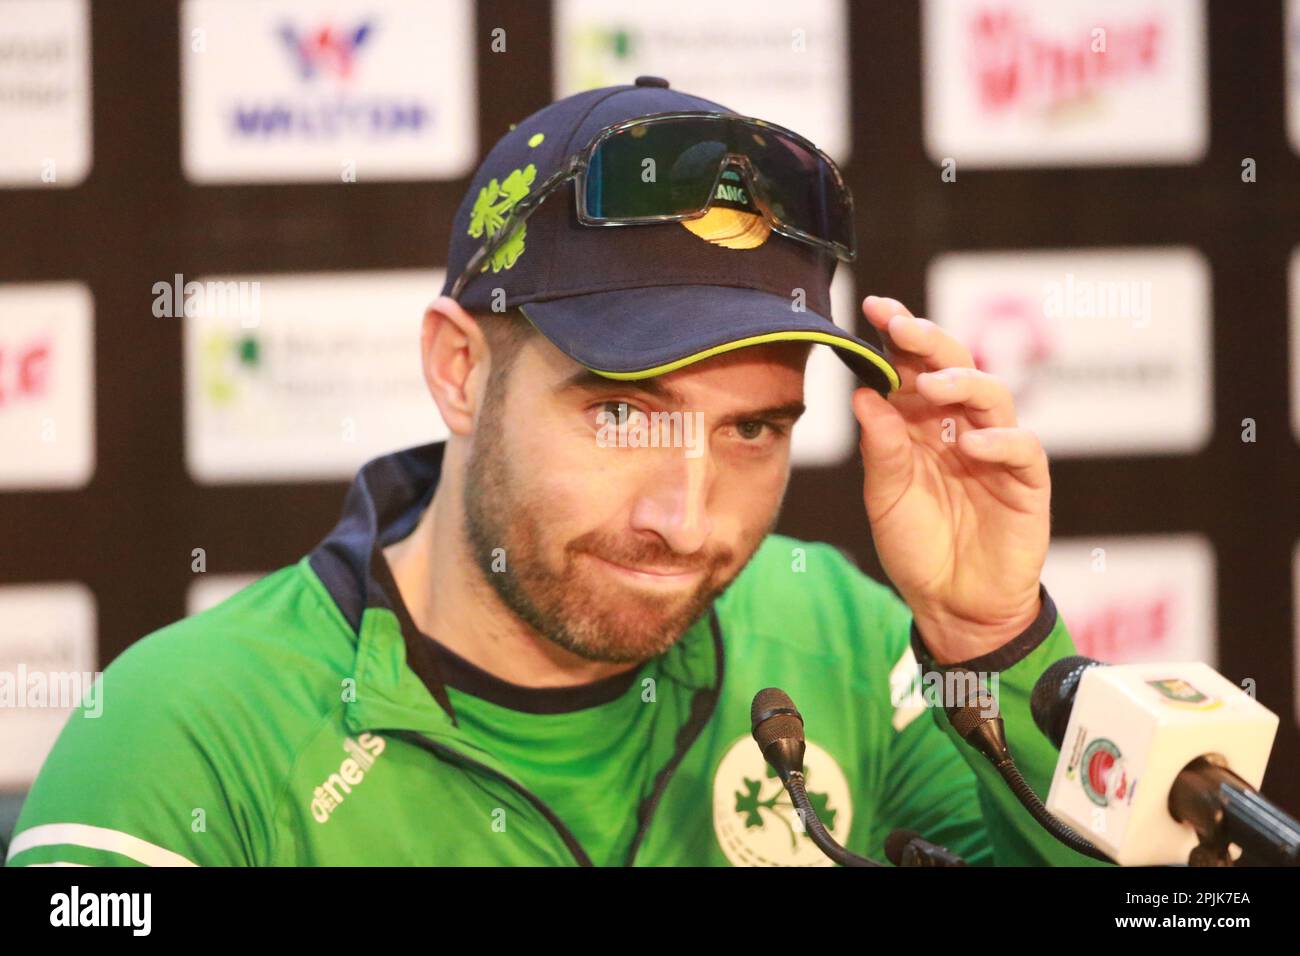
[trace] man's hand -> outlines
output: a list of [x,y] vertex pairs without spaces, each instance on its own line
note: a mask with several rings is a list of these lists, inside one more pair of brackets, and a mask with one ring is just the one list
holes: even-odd
[[991,652],[1024,630],[1040,612],[1039,579],[1049,543],[1050,480],[1046,456],[1035,434],[1017,426],[1010,389],[1000,380],[976,369],[969,350],[929,320],[916,318],[896,300],[869,296],[863,302],[864,315],[882,334],[888,356],[899,372],[902,387],[887,400],[868,387],[855,391],[852,404],[861,428],[865,505],[881,565],[913,612],[915,623],[937,663],[951,663]]

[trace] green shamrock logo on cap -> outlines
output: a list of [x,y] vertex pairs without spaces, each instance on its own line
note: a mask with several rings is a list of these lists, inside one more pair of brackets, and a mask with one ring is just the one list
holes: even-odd
[[[528,194],[536,175],[536,166],[530,163],[522,169],[514,170],[500,182],[494,177],[480,191],[471,212],[468,234],[477,239],[486,234],[490,239],[500,231],[513,207]],[[484,264],[482,271],[486,271],[490,264],[494,273],[511,268],[523,252],[527,223],[521,223],[509,238],[498,247]]]

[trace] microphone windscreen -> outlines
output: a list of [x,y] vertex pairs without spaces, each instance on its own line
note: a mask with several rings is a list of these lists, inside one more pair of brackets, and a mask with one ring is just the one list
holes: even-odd
[[1060,659],[1047,667],[1034,686],[1031,697],[1031,713],[1035,723],[1043,734],[1059,749],[1064,738],[1078,685],[1084,671],[1094,666],[1104,666],[1102,662],[1086,657],[1077,655]]
[[751,726],[755,726],[772,713],[781,710],[796,711],[795,705],[789,695],[779,688],[770,687],[763,689],[756,693],[751,705]]
[[761,750],[765,750],[772,743],[779,740],[803,740],[803,725],[801,720],[794,716],[786,714],[778,714],[760,722],[758,726],[754,728],[753,735]]
[[763,751],[774,741],[786,739],[803,741],[803,722],[791,698],[779,688],[772,687],[763,689],[756,694],[751,705],[751,725],[754,738]]

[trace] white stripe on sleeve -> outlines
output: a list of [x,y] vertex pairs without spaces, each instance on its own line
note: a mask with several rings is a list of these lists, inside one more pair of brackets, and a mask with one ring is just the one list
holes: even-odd
[[43,824],[26,830],[14,837],[8,853],[9,860],[25,851],[41,846],[70,845],[117,853],[149,866],[191,867],[197,865],[183,856],[131,835],[112,829],[76,823]]

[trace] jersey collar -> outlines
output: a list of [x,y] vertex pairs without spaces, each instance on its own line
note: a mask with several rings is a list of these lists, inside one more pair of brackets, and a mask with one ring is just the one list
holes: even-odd
[[[360,469],[345,499],[342,515],[332,532],[306,558],[358,639],[354,693],[344,695],[347,723],[353,730],[397,728],[437,734],[455,733],[456,715],[446,691],[446,680],[431,641],[413,623],[393,579],[382,549],[411,534],[437,488],[446,446],[439,442],[409,448],[373,459]],[[662,658],[660,675],[697,691],[714,687],[722,666],[720,624],[712,607]],[[439,706],[430,707],[430,695]]]

